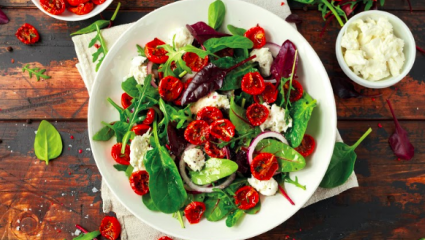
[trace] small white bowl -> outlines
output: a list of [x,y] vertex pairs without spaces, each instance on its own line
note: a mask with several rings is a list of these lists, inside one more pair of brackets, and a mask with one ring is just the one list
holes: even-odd
[[79,21],[83,20],[88,19],[98,14],[99,14],[107,8],[113,1],[114,0],[106,0],[103,4],[97,5],[96,4],[94,8],[90,13],[83,15],[78,15],[71,12],[66,9],[65,10],[62,14],[58,15],[54,15],[49,13],[45,10],[43,8],[40,3],[40,0],[32,0],[32,1],[41,11],[50,16],[57,19],[65,21]]
[[[403,79],[410,71],[413,66],[415,60],[416,54],[416,47],[414,38],[409,28],[401,19],[394,15],[383,11],[374,10],[370,11],[363,12],[352,17],[344,26],[340,31],[337,38],[336,45],[336,56],[339,64],[345,74],[352,80],[360,85],[365,87],[379,89],[388,87],[393,85],[397,83]],[[400,71],[400,75],[395,77],[391,76],[378,81],[372,81],[366,80],[357,75],[349,68],[344,59],[342,51],[341,42],[343,34],[345,33],[347,29],[355,20],[360,19],[364,19],[367,17],[374,19],[381,17],[386,17],[393,26],[395,36],[404,40],[405,45],[403,50],[405,57],[405,63]]]

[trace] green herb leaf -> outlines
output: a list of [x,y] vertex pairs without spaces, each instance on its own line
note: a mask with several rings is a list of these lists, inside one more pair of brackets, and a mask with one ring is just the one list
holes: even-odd
[[238,209],[237,210],[229,214],[226,220],[226,226],[228,227],[232,227],[236,225],[242,218],[245,214],[246,213],[242,210]]
[[211,183],[223,178],[229,176],[237,171],[238,167],[237,163],[233,161],[226,159],[211,158],[206,161],[204,168],[200,172],[194,171],[190,171],[191,180],[198,185],[203,185]]
[[128,165],[126,170],[125,173],[128,178],[130,178],[131,174],[133,173],[134,167],[132,165]]
[[249,214],[253,215],[251,214],[256,214],[260,211],[261,207],[261,201],[257,201],[259,202],[252,208],[244,211],[246,212],[245,213]]
[[59,133],[54,126],[44,119],[40,124],[35,137],[34,146],[35,156],[36,154],[37,158],[46,162],[46,165],[48,165],[49,161],[58,157],[62,152],[63,146],[61,137]]
[[227,24],[227,28],[232,35],[244,36],[245,32],[246,34],[246,29],[240,28],[234,26],[229,24],[228,26]]
[[225,7],[224,3],[220,0],[217,0],[210,4],[208,11],[208,24],[213,28],[217,30],[218,29],[219,29],[222,24],[224,20],[226,10]]
[[228,48],[234,48],[251,49],[253,46],[253,42],[249,39],[245,37],[235,35],[237,36],[232,36],[217,38],[211,38],[204,42],[204,47],[209,51],[213,53],[214,53],[223,49]]
[[[96,42],[100,42],[100,46],[95,53],[92,54],[93,58],[92,62],[95,63],[97,60],[98,62],[95,69],[96,73],[97,72],[106,55],[108,51],[106,47],[106,44],[102,36],[98,25],[96,25],[97,34],[96,35],[91,41],[88,46],[89,48],[93,47]],[[99,58],[99,57],[102,53],[102,57]]]
[[110,127],[108,126],[104,126],[103,128],[98,131],[95,135],[93,135],[92,139],[96,141],[107,141],[111,139],[115,134],[114,130]]
[[247,118],[246,117],[246,110],[235,103],[233,96],[230,101],[230,105],[229,118],[235,127],[239,135],[242,135],[252,131],[253,127],[249,122]]
[[116,138],[117,142],[121,143],[123,138],[127,131],[129,126],[127,122],[122,121],[116,122],[112,125],[105,122],[103,122],[101,123],[108,127],[112,129],[115,133]]
[[325,188],[333,188],[341,185],[345,183],[353,172],[355,163],[357,156],[355,150],[360,143],[373,131],[370,127],[365,134],[352,146],[349,146],[344,143],[340,142],[336,142],[334,148],[333,154],[328,168],[325,175],[320,184],[320,187]]
[[123,90],[129,95],[134,98],[140,97],[139,96],[139,91],[136,86],[138,85],[138,84],[134,77],[129,77],[129,78],[122,82],[121,84],[122,90]]
[[144,48],[137,44],[136,43],[137,51],[140,57],[141,56],[146,57],[146,55],[144,49]]
[[159,211],[151,197],[149,191],[148,193],[142,196],[142,200],[144,204],[149,210],[154,211]]
[[119,171],[124,171],[125,173],[126,169],[127,171],[128,165],[119,164],[115,164],[113,165],[116,170]]
[[77,237],[73,238],[73,240],[93,240],[91,239],[95,238],[100,235],[100,232],[96,230],[96,231],[91,232],[87,233],[82,233]]
[[40,68],[36,67],[32,69],[29,68],[29,63],[22,68],[22,72],[28,71],[30,79],[31,78],[32,78],[33,73],[36,77],[38,82],[40,79],[40,77],[44,79],[50,79],[51,77],[44,74],[46,71],[46,69],[41,69],[40,71]]
[[215,222],[220,220],[227,216],[230,211],[228,208],[225,200],[218,198],[208,198],[205,202],[206,209],[204,213],[205,218],[209,221]]

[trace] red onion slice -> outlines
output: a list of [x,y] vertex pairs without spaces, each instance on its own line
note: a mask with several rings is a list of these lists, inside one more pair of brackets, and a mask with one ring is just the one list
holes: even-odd
[[272,84],[276,83],[276,80],[274,79],[267,79],[269,80],[264,79],[264,82],[274,83]]
[[152,68],[154,63],[150,61],[148,61],[147,66],[147,74],[151,74],[152,72]]
[[281,133],[271,131],[267,131],[260,134],[252,141],[250,147],[249,145],[247,156],[250,165],[252,162],[253,158],[253,154],[255,150],[255,148],[261,140],[265,139],[266,138],[276,138],[282,142],[283,143],[289,145],[287,141]]
[[264,48],[269,48],[270,52],[271,52],[273,57],[275,58],[279,52],[281,47],[281,46],[278,45],[278,44],[270,42],[267,42],[264,46]]

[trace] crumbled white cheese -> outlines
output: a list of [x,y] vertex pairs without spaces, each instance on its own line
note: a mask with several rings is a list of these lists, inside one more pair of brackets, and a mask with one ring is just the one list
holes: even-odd
[[250,54],[250,56],[252,56],[256,55],[256,57],[251,61],[257,62],[259,63],[260,71],[261,74],[266,77],[270,75],[270,71],[271,65],[273,61],[273,57],[270,51],[269,52],[269,48],[262,48],[260,49],[253,49]]
[[130,163],[134,168],[134,172],[140,170],[145,170],[145,165],[144,167],[143,161],[147,152],[152,149],[152,148],[149,143],[150,143],[149,138],[150,140],[150,131],[147,132],[141,136],[139,135],[135,136],[131,143],[130,148]]
[[201,171],[201,170],[205,164],[205,157],[202,150],[194,147],[195,148],[187,148],[183,153],[181,157],[182,157],[184,162],[186,162],[189,167],[194,171]]
[[344,57],[345,61],[355,74],[367,80],[374,81],[378,81],[390,76],[398,76],[405,61],[405,56],[403,52],[404,42],[402,39],[396,37],[393,32],[393,27],[387,18],[382,17],[377,20],[370,18],[364,20],[360,19],[352,23],[343,35],[341,42],[341,46],[344,51]]
[[270,110],[270,106],[266,103],[262,104],[267,107],[270,111],[269,115],[265,122],[259,126],[263,132],[266,129],[277,132],[286,132],[286,130],[290,127],[292,127],[292,118],[288,115],[286,120],[285,116],[286,112],[285,109],[280,107],[275,104],[272,105]]
[[143,85],[144,80],[147,75],[147,66],[143,65],[141,65],[145,62],[146,58],[142,56],[138,56],[134,57],[131,63],[130,71],[128,75],[123,79],[124,81],[129,78],[132,77],[136,78],[135,79],[138,83],[139,84]]
[[216,92],[213,92],[200,99],[190,107],[191,112],[195,114],[202,108],[207,106],[211,106],[219,108],[230,109],[230,104],[229,100],[226,95],[221,95]]
[[271,180],[266,180],[262,181],[257,179],[252,176],[252,177],[247,179],[249,184],[253,187],[263,195],[267,196],[271,196],[275,194],[276,193],[278,188],[278,184],[276,180],[273,178],[269,179]]
[[174,39],[175,46],[177,50],[182,47],[188,45],[192,44],[194,38],[187,28],[186,27],[182,27],[174,30],[169,36],[169,43],[172,47],[173,45],[173,37]]

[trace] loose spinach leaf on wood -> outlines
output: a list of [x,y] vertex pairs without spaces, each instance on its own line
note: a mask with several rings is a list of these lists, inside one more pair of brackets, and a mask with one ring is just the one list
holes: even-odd
[[204,47],[209,51],[213,53],[217,52],[226,48],[241,49],[251,49],[253,46],[253,42],[249,39],[243,36],[242,36],[234,35],[236,36],[232,36],[217,38],[211,38],[205,41],[204,43]]
[[203,185],[211,183],[223,178],[229,176],[237,171],[238,165],[234,161],[226,159],[211,158],[206,161],[204,168],[200,171],[189,171],[191,179],[195,184],[199,185]]
[[59,133],[54,126],[44,119],[40,124],[35,137],[34,146],[34,151],[37,158],[46,162],[46,166],[50,162],[48,161],[58,157],[62,152],[63,146],[61,137]]
[[246,34],[246,29],[240,28],[234,26],[229,24],[228,26],[227,24],[227,28],[233,35],[244,36],[245,32]]
[[220,0],[217,0],[210,4],[208,11],[208,22],[211,27],[217,30],[218,29],[220,28],[224,20],[225,15],[226,11],[224,3]]
[[347,144],[340,142],[336,142],[334,148],[333,154],[328,168],[325,175],[320,184],[320,187],[325,188],[333,188],[341,185],[345,183],[353,172],[355,163],[357,156],[355,150],[360,143],[373,131],[370,127],[367,132],[352,146],[348,146]]

